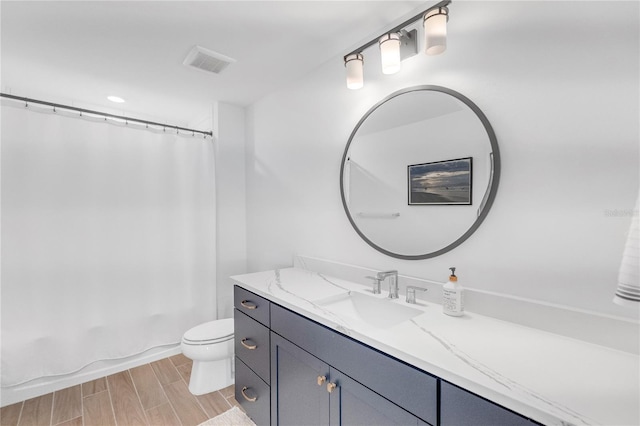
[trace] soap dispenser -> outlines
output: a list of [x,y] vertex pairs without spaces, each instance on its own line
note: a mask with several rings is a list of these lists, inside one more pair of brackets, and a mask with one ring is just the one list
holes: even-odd
[[443,287],[443,312],[448,315],[455,316],[463,316],[463,288],[458,282],[457,277],[455,274],[455,267],[450,267],[451,274],[447,283]]

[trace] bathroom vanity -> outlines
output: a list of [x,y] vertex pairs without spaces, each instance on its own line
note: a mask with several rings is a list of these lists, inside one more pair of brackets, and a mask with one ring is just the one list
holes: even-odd
[[[637,356],[621,352],[469,313],[462,318],[443,316],[440,306],[421,302],[409,306],[403,298],[391,300],[384,294],[375,295],[365,286],[297,268],[288,268],[233,277],[236,284],[234,295],[235,314],[236,398],[257,425],[300,424],[434,425],[632,424],[637,418],[637,404],[631,401],[637,394],[637,373]],[[585,380],[581,366],[600,361],[607,357],[607,382],[600,382],[601,374],[592,374],[592,380]],[[619,389],[602,389],[614,382]],[[573,360],[572,350],[582,358]]]

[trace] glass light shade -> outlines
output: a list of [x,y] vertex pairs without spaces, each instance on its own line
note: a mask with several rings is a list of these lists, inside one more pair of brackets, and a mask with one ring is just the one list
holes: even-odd
[[363,55],[358,53],[356,54],[352,54],[345,57],[345,65],[347,73],[347,87],[354,90],[359,89],[363,87]]
[[425,53],[429,55],[437,55],[443,53],[446,49],[447,26],[448,16],[448,9],[445,7],[441,7],[429,11],[425,13],[423,22],[425,35]]
[[400,46],[400,36],[396,33],[391,33],[383,36],[379,39],[379,43],[381,56],[382,73],[386,74],[393,74],[399,71],[401,67]]

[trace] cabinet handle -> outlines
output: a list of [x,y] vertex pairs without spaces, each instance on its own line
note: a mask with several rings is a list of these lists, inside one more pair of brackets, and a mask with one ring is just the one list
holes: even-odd
[[327,392],[330,393],[331,393],[336,389],[337,385],[334,383],[331,382],[327,383]]
[[320,386],[325,383],[326,379],[326,376],[322,375],[317,377],[317,385]]
[[257,396],[253,397],[250,397],[244,392],[249,389],[249,388],[245,386],[241,389],[241,393],[245,400],[249,401],[250,402],[256,402],[257,400]]
[[257,306],[256,304],[252,302],[247,300],[243,300],[242,302],[241,300],[241,305],[245,308],[250,310],[254,310],[258,307]]
[[244,343],[248,341],[251,342],[251,340],[247,338],[242,338],[241,341],[242,346],[243,346],[247,349],[251,350],[255,350],[257,347],[258,346],[254,344],[250,344]]

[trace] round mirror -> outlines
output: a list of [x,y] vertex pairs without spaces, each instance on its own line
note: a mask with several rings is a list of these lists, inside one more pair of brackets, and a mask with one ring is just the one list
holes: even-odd
[[480,109],[466,97],[452,90],[437,86],[418,86],[396,92],[374,105],[358,123],[350,136],[343,155],[340,177],[341,197],[346,214],[357,233],[372,247],[390,256],[405,259],[424,259],[440,255],[458,246],[474,232],[485,218],[495,198],[500,174],[500,159],[496,137],[490,124]]

